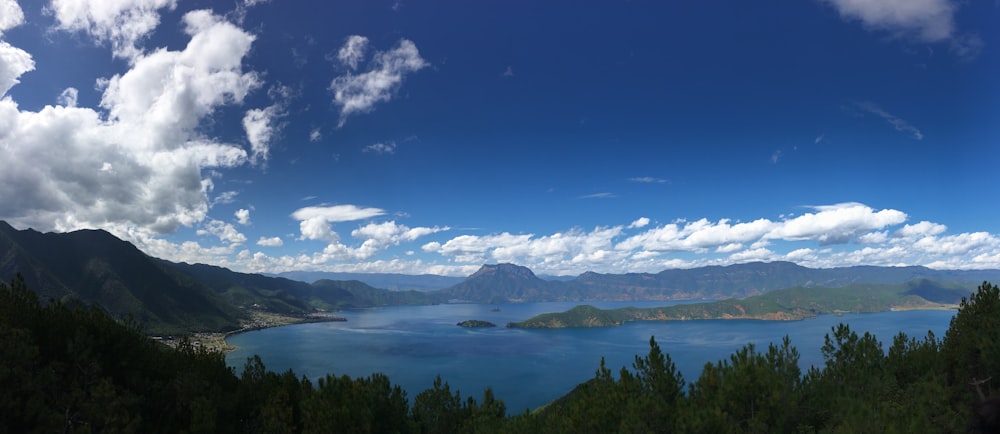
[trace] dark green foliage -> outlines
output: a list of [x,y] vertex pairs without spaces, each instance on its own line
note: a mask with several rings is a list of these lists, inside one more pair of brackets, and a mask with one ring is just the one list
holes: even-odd
[[615,374],[602,359],[594,377],[563,397],[535,411],[507,417],[506,406],[487,388],[480,399],[464,398],[439,377],[410,404],[404,392],[381,373],[364,378],[328,375],[314,383],[289,371],[280,374],[267,370],[259,357],[249,358],[239,378],[225,364],[222,356],[184,343],[174,350],[143,337],[138,322],[115,320],[102,310],[58,302],[40,303],[21,277],[0,286],[0,433],[46,432],[285,433],[477,433],[846,432],[993,432],[998,401],[992,381],[981,384],[982,399],[968,383],[999,374],[997,338],[1000,334],[1000,289],[985,282],[971,298],[964,300],[943,341],[930,334],[921,340],[898,334],[887,349],[869,333],[860,335],[843,325],[833,328],[822,346],[825,364],[801,374],[798,353],[787,338],[761,352],[750,343],[723,360],[705,365],[702,375],[687,387],[669,356],[652,337],[649,352]]
[[578,306],[566,312],[542,314],[521,322],[511,323],[511,327],[534,328],[591,327],[620,325],[626,321],[641,320],[673,320],[726,319],[797,320],[822,314],[841,312],[878,312],[898,308],[937,307],[939,303],[922,298],[919,293],[938,300],[953,300],[969,293],[966,289],[949,287],[925,280],[905,284],[881,285],[858,284],[832,288],[824,287],[796,287],[770,291],[765,294],[739,299],[729,299],[712,302],[695,303],[653,308],[638,308],[630,307],[607,310],[598,309],[590,306]]

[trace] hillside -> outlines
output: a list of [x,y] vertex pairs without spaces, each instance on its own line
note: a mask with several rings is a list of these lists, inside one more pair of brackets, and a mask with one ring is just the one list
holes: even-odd
[[444,276],[429,274],[411,275],[392,273],[362,273],[307,271],[289,271],[275,274],[264,274],[270,277],[284,278],[309,283],[313,283],[320,280],[347,281],[356,280],[373,287],[396,291],[416,290],[425,292],[438,290],[461,283],[464,279],[463,277]]
[[145,326],[150,333],[181,333],[204,330],[219,330],[236,329],[246,317],[245,313],[226,302],[194,278],[164,265],[141,252],[131,244],[121,240],[104,231],[90,230],[59,234],[44,234],[31,230],[18,231],[0,221],[0,280],[9,281],[19,272],[23,275],[27,284],[35,289],[43,300],[57,300],[100,306],[113,316],[120,318],[131,316]]
[[151,334],[186,334],[197,332],[236,330],[250,320],[250,310],[300,318],[318,310],[405,304],[428,304],[438,302],[439,297],[414,291],[391,291],[375,288],[360,282],[323,280],[312,284],[286,279],[231,271],[225,268],[201,264],[175,263],[150,257],[131,244],[101,230],[87,230],[64,233],[41,233],[31,230],[18,230],[0,221],[0,280],[10,282],[19,273],[44,303],[50,300],[98,306],[116,318],[133,317]]
[[897,285],[855,284],[837,288],[815,287],[797,287],[771,291],[765,294],[741,299],[729,299],[713,302],[685,304],[653,308],[635,308],[631,307],[609,310],[604,310],[589,306],[578,306],[565,312],[542,314],[526,320],[508,324],[514,328],[554,328],[618,326],[628,321],[660,320],[741,319],[776,320],[798,320],[822,314],[850,312],[877,312],[895,309],[917,309],[940,308],[957,305],[963,296],[968,296],[972,288],[953,285],[942,285],[926,279]]
[[657,273],[603,274],[588,272],[570,280],[553,281],[539,278],[528,268],[510,264],[486,265],[462,282],[439,292],[445,300],[482,303],[570,301],[621,301],[719,299],[744,298],[780,289],[795,287],[842,287],[854,284],[898,284],[919,280],[946,282],[970,288],[986,280],[1000,280],[1000,270],[935,270],[923,267],[848,267],[824,269],[813,269],[786,262],[754,262],[742,264],[667,270]]
[[[539,278],[528,268],[511,264],[483,265],[477,272],[471,275],[462,282],[438,292],[440,296],[449,301],[487,303],[554,301],[566,300],[568,291],[572,287],[565,282],[547,281]],[[577,297],[572,297],[568,299],[577,299]]]
[[199,331],[224,331],[240,328],[254,311],[297,317],[316,311],[391,305],[414,305],[454,302],[489,303],[567,301],[719,299],[739,299],[795,287],[803,294],[810,288],[846,288],[852,285],[899,285],[912,280],[907,295],[932,303],[955,304],[954,288],[969,288],[985,280],[1000,280],[1000,270],[955,271],[910,267],[860,267],[812,269],[785,262],[743,264],[680,270],[666,270],[660,273],[602,274],[589,272],[568,280],[545,280],[535,275],[530,269],[512,264],[488,264],[455,285],[436,291],[390,291],[355,280],[319,280],[311,284],[294,280],[237,272],[211,265],[176,263],[150,257],[131,244],[98,229],[46,234],[31,230],[17,230],[0,221],[0,280],[9,281],[19,272],[43,301],[55,300],[99,306],[117,318],[132,316],[150,333],[181,334]]

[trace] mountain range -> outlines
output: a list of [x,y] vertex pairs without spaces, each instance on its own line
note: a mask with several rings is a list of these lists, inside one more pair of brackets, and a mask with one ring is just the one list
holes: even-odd
[[[402,275],[351,275],[351,280],[326,279],[329,275],[287,274],[298,278],[321,277],[311,283],[286,278],[236,272],[212,265],[176,263],[148,256],[133,245],[101,230],[84,230],[65,233],[41,233],[30,229],[18,230],[0,220],[0,280],[9,281],[19,273],[41,299],[98,306],[117,317],[133,316],[151,333],[179,333],[236,330],[249,319],[252,310],[299,316],[322,310],[393,305],[431,304],[453,302],[489,303],[569,301],[717,299],[743,298],[792,287],[838,288],[854,284],[899,284],[920,279],[969,287],[985,281],[1000,281],[1000,270],[936,270],[923,267],[856,267],[813,269],[786,262],[756,263],[669,270],[655,273],[603,274],[588,272],[571,279],[549,280],[536,276],[530,269],[512,264],[487,264],[465,279],[421,276],[414,280]],[[403,285],[380,289],[371,284],[388,280],[399,282],[433,282],[394,291]],[[429,287],[453,282],[442,290]]]

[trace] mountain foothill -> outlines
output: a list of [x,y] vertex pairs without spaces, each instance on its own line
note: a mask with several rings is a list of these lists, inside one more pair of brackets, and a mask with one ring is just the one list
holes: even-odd
[[[865,266],[822,269],[807,268],[789,262],[751,263],[683,269],[670,269],[655,273],[602,274],[589,271],[573,278],[541,278],[525,267],[504,263],[483,265],[477,272],[463,279],[426,275],[419,276],[372,274],[369,283],[364,274],[293,272],[284,275],[314,278],[310,283],[273,275],[242,273],[211,265],[176,263],[148,256],[131,244],[101,230],[83,230],[66,233],[42,233],[30,229],[20,230],[0,221],[0,280],[9,282],[19,273],[41,300],[97,306],[116,318],[132,317],[150,334],[181,334],[234,331],[244,327],[255,310],[300,318],[323,311],[380,306],[452,303],[582,302],[602,301],[753,300],[773,292],[767,300],[780,302],[783,293],[800,301],[796,309],[807,308],[801,297],[818,297],[874,287],[932,303],[955,304],[983,281],[1000,281],[1000,270],[936,270],[923,267],[885,267]],[[612,315],[612,323],[627,319],[651,319],[635,313],[627,318]],[[391,283],[391,289],[373,287],[377,283]],[[335,280],[346,275],[355,279]],[[892,308],[891,302],[877,307]],[[590,325],[604,325],[599,320]]]

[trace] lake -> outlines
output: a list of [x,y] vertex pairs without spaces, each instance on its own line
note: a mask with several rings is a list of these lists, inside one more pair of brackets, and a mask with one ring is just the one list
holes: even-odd
[[[821,366],[823,337],[841,321],[860,333],[871,331],[887,348],[899,331],[922,339],[929,329],[942,338],[955,311],[907,311],[864,314],[826,315],[801,321],[713,320],[657,322],[631,322],[619,327],[535,330],[507,329],[506,322],[520,321],[541,313],[568,310],[581,302],[488,305],[474,304],[448,304],[428,306],[404,306],[338,311],[348,322],[311,323],[260,330],[231,336],[228,341],[239,348],[226,356],[226,363],[240,371],[248,356],[259,354],[269,370],[281,372],[291,369],[314,380],[328,374],[362,377],[380,371],[405,390],[409,399],[429,387],[437,374],[453,388],[479,399],[488,385],[507,405],[509,415],[544,404],[567,393],[578,384],[594,377],[602,356],[613,373],[631,364],[635,356],[648,354],[648,339],[654,335],[662,350],[669,354],[688,383],[696,380],[705,364],[725,358],[747,343],[755,343],[761,351],[787,334],[801,355],[800,366],[804,373],[811,365]],[[664,302],[588,302],[600,308],[664,306]],[[497,323],[495,328],[462,328],[455,324],[472,318]]]

